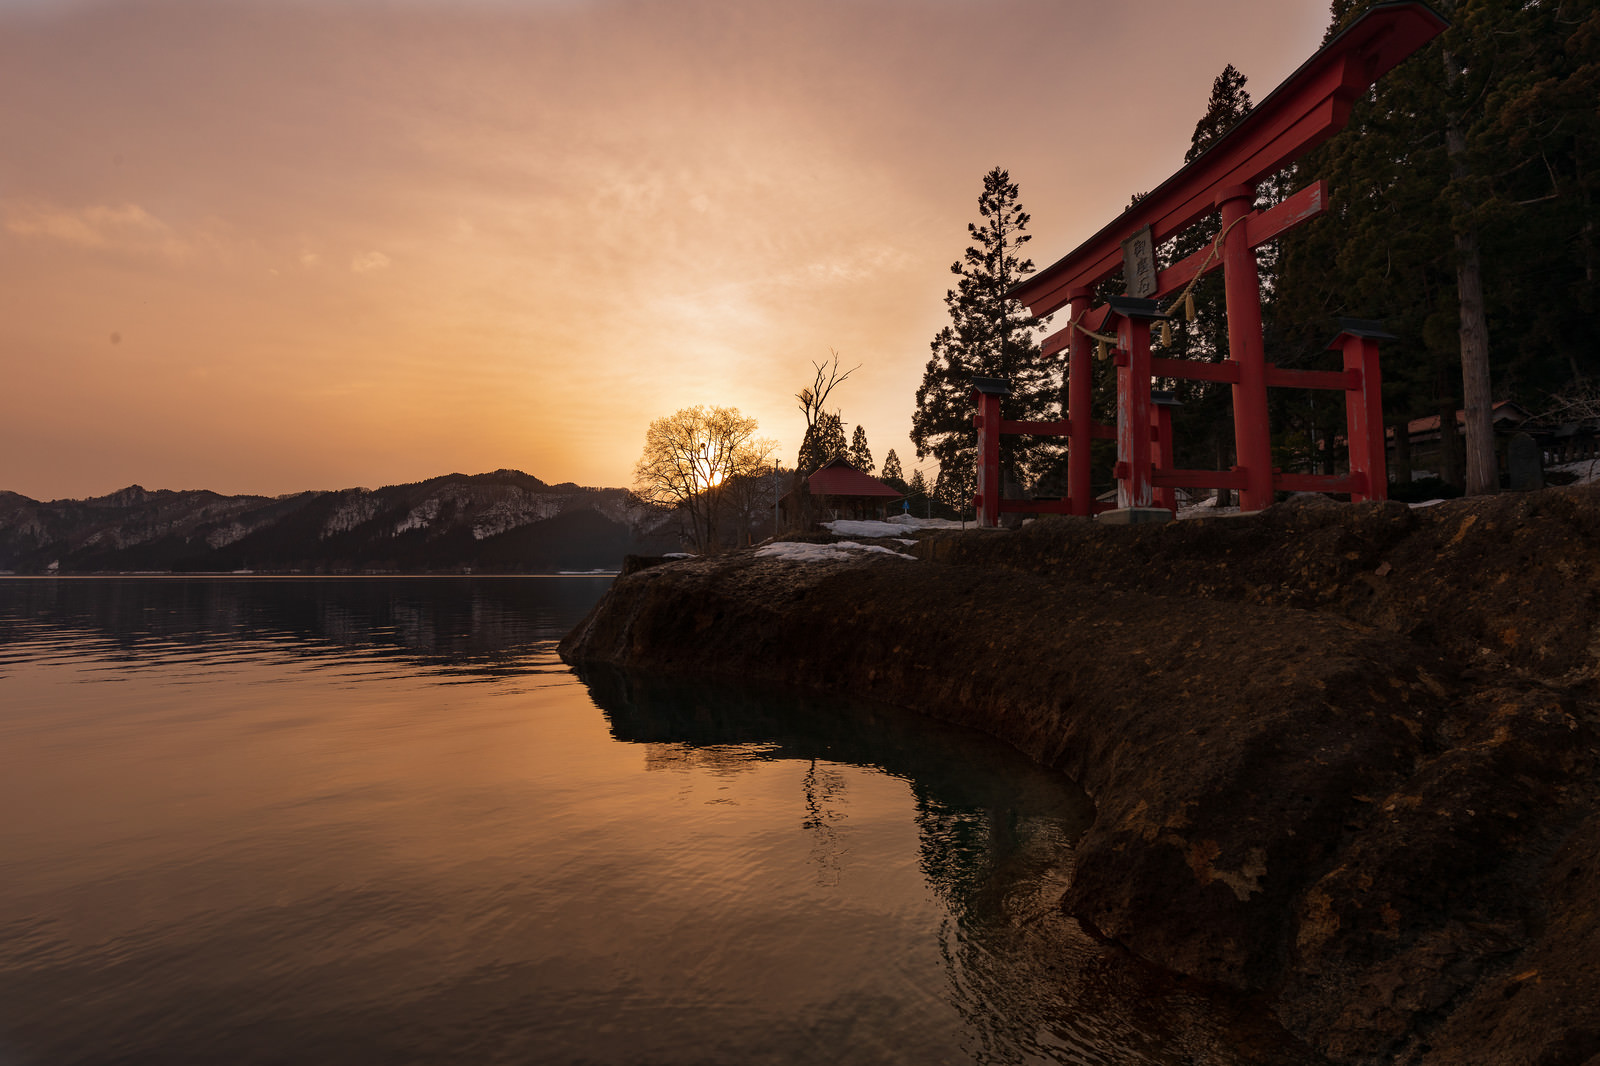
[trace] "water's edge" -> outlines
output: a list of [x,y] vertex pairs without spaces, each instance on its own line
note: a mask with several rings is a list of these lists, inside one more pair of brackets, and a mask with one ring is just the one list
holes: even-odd
[[[1167,970],[1268,997],[1289,1029],[1339,1061],[1447,1061],[1515,1010],[1517,957],[1559,969],[1564,988],[1587,972],[1575,950],[1551,958],[1541,916],[1529,908],[1556,874],[1596,878],[1595,864],[1545,869],[1554,846],[1593,816],[1594,707],[1514,677],[1464,673],[1441,642],[1424,644],[1288,602],[1321,577],[1299,549],[1282,573],[1283,602],[1249,602],[1139,587],[1138,578],[1085,584],[1059,579],[1035,563],[1079,554],[1181,557],[1190,586],[1229,579],[1217,568],[1247,541],[1265,557],[1276,539],[1331,538],[1349,559],[1386,561],[1421,552],[1451,574],[1447,553],[1483,517],[1458,507],[1419,518],[1380,507],[1287,518],[1271,516],[1179,532],[1104,532],[1089,524],[1037,522],[1026,534],[949,535],[918,545],[919,562],[884,559],[798,565],[740,555],[655,566],[626,573],[560,648],[564,660],[683,673],[754,677],[890,702],[988,732],[1082,783],[1098,807],[1064,905],[1093,928]],[[1559,996],[1541,1004],[1553,1032],[1585,1024]],[[1572,506],[1600,511],[1600,496],[1558,500],[1556,537],[1570,524]],[[1511,511],[1537,526],[1539,501],[1480,504]],[[1572,802],[1550,805],[1551,787]]]

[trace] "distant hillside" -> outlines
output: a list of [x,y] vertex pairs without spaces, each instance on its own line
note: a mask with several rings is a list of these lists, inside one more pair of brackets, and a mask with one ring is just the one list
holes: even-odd
[[283,571],[313,572],[412,571],[545,572],[617,568],[628,553],[646,554],[677,550],[679,543],[673,511],[640,504],[624,489],[594,489],[568,484],[552,486],[518,470],[476,475],[451,474],[418,483],[381,488],[302,493],[286,497],[224,496],[208,491],[148,491],[136,485],[99,498],[43,502],[0,490],[0,570],[20,573]]

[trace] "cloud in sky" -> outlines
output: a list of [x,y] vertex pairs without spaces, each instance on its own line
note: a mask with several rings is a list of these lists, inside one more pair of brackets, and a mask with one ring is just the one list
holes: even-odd
[[359,254],[352,258],[350,265],[351,271],[359,274],[384,269],[390,266],[391,260],[388,256],[379,251],[371,251]]
[[1216,73],[1232,61],[1261,97],[1316,48],[1327,15],[1324,0],[1155,0],[1135,8],[1067,0],[806,0],[779,6],[719,0],[592,0],[291,4],[261,0],[98,0],[45,4],[0,0],[0,93],[17,104],[0,111],[0,313],[0,487],[44,498],[102,493],[126,484],[263,492],[412,480],[444,472],[520,467],[551,481],[625,484],[650,419],[699,402],[741,407],[793,457],[801,421],[791,396],[832,348],[861,369],[836,393],[847,426],[863,423],[879,459],[892,446],[908,461],[911,402],[986,170],[1002,164],[1020,184],[1041,265],[1066,251],[1178,165]]
[[164,223],[136,204],[103,205],[97,204],[76,208],[37,203],[12,203],[5,206],[4,227],[7,232],[20,237],[59,241],[93,250],[119,250],[181,256],[188,246]]

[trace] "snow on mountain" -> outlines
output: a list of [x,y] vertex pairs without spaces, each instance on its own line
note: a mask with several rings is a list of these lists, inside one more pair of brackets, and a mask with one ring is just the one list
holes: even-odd
[[643,504],[625,490],[548,484],[517,470],[476,475],[453,474],[405,485],[293,494],[281,497],[227,496],[201,491],[147,490],[137,484],[92,500],[38,501],[0,490],[0,571],[43,572],[59,559],[59,572],[135,570],[354,570],[460,569],[486,565],[500,570],[616,567],[625,553],[669,550],[677,546],[673,512]]
[[568,496],[541,495],[537,496],[517,490],[505,498],[494,502],[477,516],[471,527],[474,539],[483,540],[524,525],[554,517],[565,510],[572,498]]
[[337,505],[323,524],[321,535],[324,539],[337,534],[347,532],[375,518],[383,508],[383,501],[366,489],[348,490],[346,498]]

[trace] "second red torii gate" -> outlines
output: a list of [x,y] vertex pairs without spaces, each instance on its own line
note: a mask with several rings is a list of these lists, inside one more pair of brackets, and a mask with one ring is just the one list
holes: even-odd
[[[1443,30],[1447,23],[1423,3],[1406,0],[1377,5],[1323,47],[1211,147],[1069,254],[1015,287],[1010,294],[1041,318],[1069,305],[1073,323],[1045,340],[1046,353],[1068,350],[1068,412],[1064,423],[1000,423],[996,396],[987,432],[1045,432],[1068,437],[1068,499],[1055,509],[1086,515],[1093,512],[1089,440],[1108,433],[1091,422],[1091,336],[1118,319],[1119,381],[1126,379],[1136,395],[1119,395],[1120,428],[1132,470],[1119,470],[1119,505],[1149,506],[1149,375],[1217,380],[1232,384],[1238,467],[1228,472],[1167,472],[1165,488],[1186,484],[1238,488],[1243,509],[1256,511],[1272,504],[1274,485],[1267,407],[1269,385],[1346,389],[1352,437],[1351,475],[1336,486],[1359,498],[1386,494],[1376,351],[1377,330],[1363,322],[1335,340],[1347,351],[1345,372],[1284,371],[1265,363],[1256,247],[1322,211],[1328,202],[1326,184],[1319,181],[1268,210],[1254,211],[1257,184],[1346,126],[1352,105],[1376,80]],[[1229,358],[1220,364],[1150,358],[1148,346],[1151,314],[1093,306],[1093,286],[1123,267],[1123,242],[1147,227],[1156,247],[1214,210],[1221,212],[1219,245],[1155,272],[1152,295],[1158,299],[1182,289],[1198,274],[1222,266],[1225,279]],[[1000,507],[996,485],[979,500],[980,524],[995,524]],[[1294,488],[1308,476],[1278,475],[1279,487]],[[1377,447],[1366,441],[1376,424]],[[1353,440],[1358,422],[1363,442]]]

